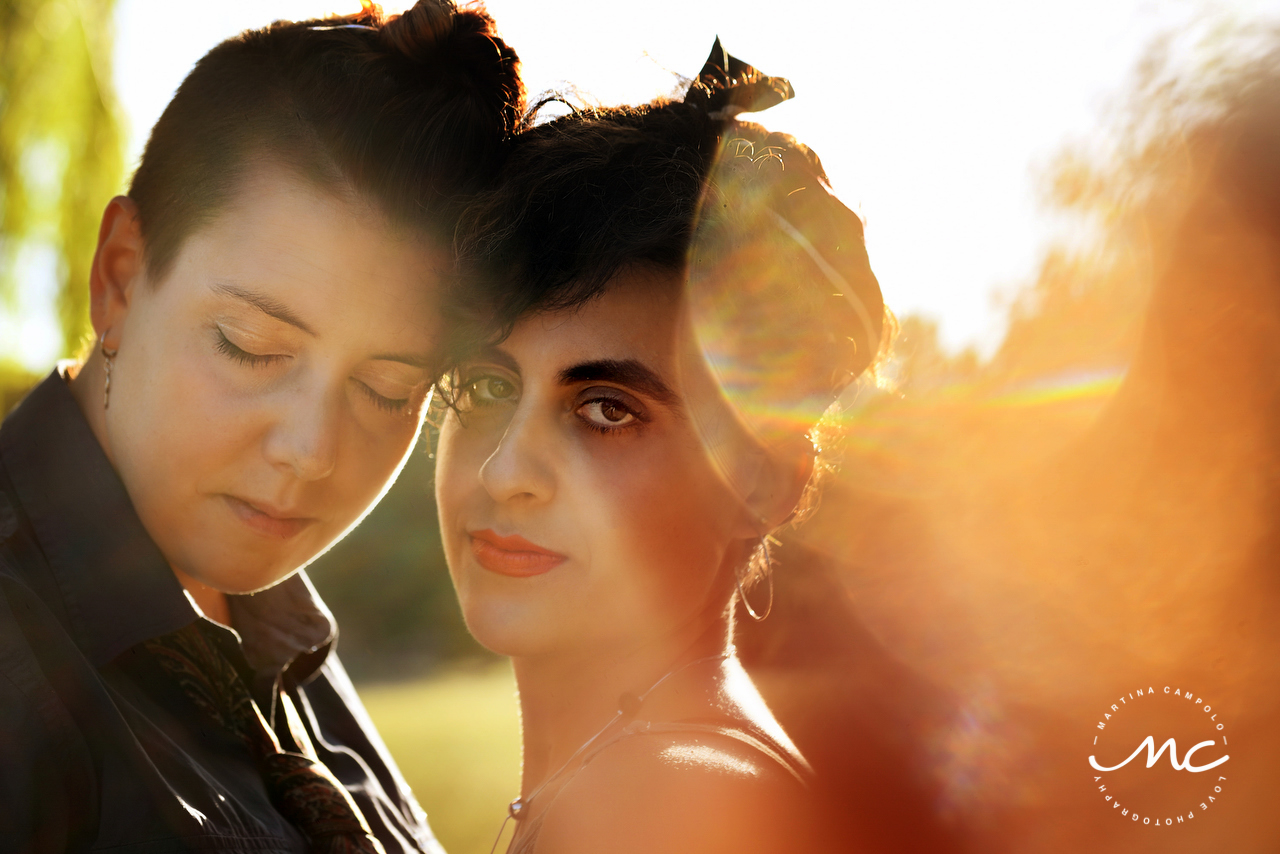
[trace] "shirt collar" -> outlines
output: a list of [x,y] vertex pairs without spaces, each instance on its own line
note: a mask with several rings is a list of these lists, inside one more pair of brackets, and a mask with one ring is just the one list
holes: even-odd
[[246,660],[257,673],[274,675],[288,667],[290,680],[295,683],[304,682],[323,662],[324,656],[312,653],[327,653],[336,639],[336,623],[304,572],[300,571],[274,586],[254,594],[228,597],[233,622],[241,638]]
[[[40,383],[0,426],[0,455],[62,597],[71,632],[88,658],[100,667],[139,642],[178,630],[201,616],[139,520],[125,489],[85,419],[60,368]],[[306,673],[290,673],[291,679],[301,683],[322,664],[325,654],[337,635],[333,620],[304,574],[298,573],[278,585],[254,595],[230,597],[230,608],[247,659],[256,672],[279,671],[301,656],[306,659]]]

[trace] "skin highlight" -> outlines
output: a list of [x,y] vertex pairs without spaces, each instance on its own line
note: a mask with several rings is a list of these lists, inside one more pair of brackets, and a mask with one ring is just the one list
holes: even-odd
[[[91,276],[91,318],[100,342],[70,383],[72,391],[129,494],[136,511],[178,578],[208,617],[227,622],[224,594],[248,593],[273,585],[324,551],[360,519],[392,481],[416,438],[428,389],[437,330],[432,278],[445,256],[421,238],[397,230],[360,198],[320,189],[277,165],[264,164],[244,179],[230,205],[186,239],[163,282],[150,280],[135,209],[127,197],[114,198],[104,214]],[[104,347],[114,352],[109,408],[103,408]]]

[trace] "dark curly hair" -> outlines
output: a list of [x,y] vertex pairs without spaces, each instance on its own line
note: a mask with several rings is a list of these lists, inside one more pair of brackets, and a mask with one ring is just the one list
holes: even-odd
[[817,155],[790,136],[721,116],[687,97],[685,101],[660,100],[641,106],[577,110],[549,122],[532,124],[516,136],[499,181],[465,211],[457,240],[459,256],[477,286],[466,289],[467,298],[454,306],[457,355],[502,340],[520,318],[530,313],[575,308],[605,291],[616,276],[635,266],[648,266],[720,282],[713,289],[731,299],[732,275],[717,276],[717,270],[744,269],[743,251],[768,245],[769,269],[757,275],[777,279],[764,288],[808,295],[774,308],[806,315],[794,318],[793,332],[820,346],[830,382],[822,393],[836,392],[876,360],[888,327],[881,292],[866,255],[861,220],[830,192],[827,176]]
[[[893,327],[865,250],[862,221],[833,195],[818,155],[789,136],[734,119],[738,111],[791,96],[791,86],[779,78],[767,78],[729,56],[717,67],[718,41],[712,59],[682,101],[660,100],[641,106],[580,110],[541,124],[530,123],[512,140],[512,150],[496,185],[476,198],[462,218],[456,244],[463,272],[472,284],[452,306],[453,357],[458,361],[505,338],[521,318],[533,313],[572,309],[607,291],[614,279],[634,268],[657,268],[677,275],[645,278],[654,287],[680,287],[693,316],[710,317],[713,348],[751,388],[750,409],[785,415],[752,424],[756,437],[768,444],[803,432],[818,453],[812,475],[790,520],[796,523],[813,508],[827,463],[822,459],[823,417],[842,390],[885,352]],[[765,576],[769,561],[764,542],[750,557],[747,584]],[[457,408],[455,383],[447,376],[439,389],[444,403]]]

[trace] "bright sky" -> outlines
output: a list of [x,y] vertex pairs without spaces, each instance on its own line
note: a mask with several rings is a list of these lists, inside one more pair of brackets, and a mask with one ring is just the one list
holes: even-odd
[[[940,322],[944,344],[992,350],[1003,332],[999,297],[1030,281],[1056,222],[1038,204],[1042,172],[1065,143],[1097,133],[1107,105],[1123,89],[1138,58],[1155,35],[1206,17],[1240,20],[1277,13],[1277,0],[1078,0],[1069,4],[1039,0],[941,0],[906,2],[819,0],[801,3],[755,0],[490,0],[488,5],[509,42],[521,53],[531,93],[572,84],[604,104],[643,100],[673,91],[677,74],[695,75],[718,33],[728,50],[764,71],[791,79],[798,97],[757,117],[771,128],[792,133],[819,152],[841,197],[865,218],[872,263],[895,312],[927,314]],[[191,65],[220,39],[278,18],[297,18],[358,9],[358,0],[118,0],[116,82],[129,122],[129,167],[133,166],[150,127]],[[390,12],[410,3],[384,2]]]

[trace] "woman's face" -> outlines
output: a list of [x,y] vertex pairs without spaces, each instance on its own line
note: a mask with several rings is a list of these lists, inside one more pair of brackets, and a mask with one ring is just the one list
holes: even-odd
[[173,566],[209,586],[230,593],[250,592],[273,584],[323,551],[369,510],[403,462],[419,428],[436,335],[435,280],[442,257],[419,240],[394,233],[376,213],[357,202],[340,200],[279,169],[247,178],[234,203],[187,238],[163,282],[148,281],[144,269],[122,286],[120,305],[108,317],[109,339],[119,351],[112,366],[110,404],[105,413],[106,447],[147,530]]
[[748,515],[714,471],[690,416],[690,390],[679,377],[681,328],[677,288],[638,273],[622,277],[602,296],[573,311],[535,315],[521,321],[502,345],[458,370],[461,416],[451,411],[442,426],[438,451],[437,496],[448,563],[467,624],[479,641],[494,651],[517,656],[552,654],[576,649],[637,646],[658,637],[698,632],[724,611],[733,582],[726,570],[742,558],[753,532]]

